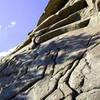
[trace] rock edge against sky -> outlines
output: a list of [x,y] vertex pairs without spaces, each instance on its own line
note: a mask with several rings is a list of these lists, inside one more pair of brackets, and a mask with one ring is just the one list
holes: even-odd
[[100,98],[100,41],[100,12],[99,14],[100,1],[98,0],[94,3],[86,0],[50,0],[46,8],[44,13],[42,15],[39,20],[36,28],[30,32],[24,42],[15,49],[12,53],[5,57],[0,60],[0,100],[99,100]]

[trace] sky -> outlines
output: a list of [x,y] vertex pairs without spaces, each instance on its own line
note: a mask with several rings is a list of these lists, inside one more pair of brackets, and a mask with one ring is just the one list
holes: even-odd
[[9,52],[13,51],[13,50],[17,45],[21,44],[22,40],[23,42],[27,36],[28,32],[29,32],[35,28],[37,24],[39,18],[44,11],[44,9],[46,6],[49,0],[0,0],[0,57],[3,56],[7,55]]

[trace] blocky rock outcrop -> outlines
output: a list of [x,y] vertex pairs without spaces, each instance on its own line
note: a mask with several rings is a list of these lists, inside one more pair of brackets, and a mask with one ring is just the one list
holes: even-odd
[[100,98],[100,15],[99,11],[100,9],[100,5],[99,0],[92,1],[88,0],[50,0],[44,12],[40,18],[36,28],[30,32],[24,42],[15,49],[12,53],[5,57],[0,60],[0,100],[99,100]]

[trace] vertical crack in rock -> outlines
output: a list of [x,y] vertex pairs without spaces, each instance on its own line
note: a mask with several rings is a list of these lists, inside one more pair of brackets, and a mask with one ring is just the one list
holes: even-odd
[[[80,94],[74,89],[70,86],[70,84],[69,84],[69,79],[70,79],[70,77],[75,68],[77,67],[80,61],[83,57],[86,52],[86,51],[78,58],[75,61],[73,61],[73,63],[70,65],[72,68],[71,72],[70,73],[67,80],[66,80],[66,82],[70,89],[71,88],[72,91],[73,91],[73,100],[76,100],[76,98]],[[77,61],[77,62],[76,62]],[[76,63],[75,62],[76,62]]]
[[63,91],[59,88],[59,89],[62,93],[63,94],[63,98],[59,99],[61,100],[64,100],[66,96],[65,95]]
[[55,54],[54,54],[52,58],[54,62],[53,67],[52,65],[53,70],[52,71],[52,76],[54,73],[54,71],[56,63],[56,59],[58,55],[59,50],[57,50]]
[[53,90],[49,92],[46,96],[42,98],[42,100],[46,100],[47,97],[51,94],[58,88],[58,84],[59,80],[62,76],[61,74],[56,80],[56,83],[53,89],[51,89]]

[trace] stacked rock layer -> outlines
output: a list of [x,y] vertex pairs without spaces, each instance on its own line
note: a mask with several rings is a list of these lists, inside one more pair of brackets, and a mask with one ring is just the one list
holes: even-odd
[[0,60],[0,100],[99,100],[100,98],[100,16],[99,12],[100,6],[100,0],[91,1],[93,0],[50,0],[44,12],[40,18],[37,25],[35,29],[28,33],[28,35],[24,42],[20,45],[9,55],[5,57]]

